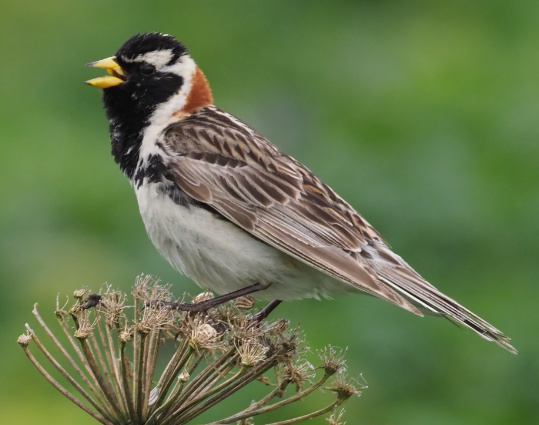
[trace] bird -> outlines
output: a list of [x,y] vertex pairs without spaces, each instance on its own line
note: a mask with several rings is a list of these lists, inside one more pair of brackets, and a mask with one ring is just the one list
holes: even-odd
[[112,156],[134,188],[141,216],[150,239],[162,256],[177,270],[203,288],[211,290],[221,296],[205,302],[204,309],[249,293],[258,300],[270,301],[265,310],[266,315],[283,301],[307,298],[331,298],[339,294],[362,293],[383,299],[419,316],[425,313],[443,316],[516,354],[508,336],[430,284],[389,247],[380,234],[348,203],[300,162],[288,155],[237,117],[215,106],[208,81],[183,44],[167,33],[136,33],[118,49],[115,55],[86,65],[107,70],[106,75],[85,81],[91,86],[102,89],[104,107],[109,127]]

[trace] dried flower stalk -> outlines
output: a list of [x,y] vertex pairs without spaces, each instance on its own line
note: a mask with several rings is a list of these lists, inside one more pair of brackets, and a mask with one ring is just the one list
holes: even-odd
[[[268,385],[269,392],[259,400],[253,401],[244,410],[210,424],[254,424],[253,418],[304,398],[335,376],[332,386],[325,388],[336,393],[336,398],[321,409],[302,416],[277,422],[273,425],[293,424],[331,412],[328,423],[341,424],[342,411],[336,414],[336,408],[360,391],[346,379],[343,352],[329,347],[319,353],[322,364],[317,369],[303,359],[305,353],[298,329],[288,330],[288,321],[281,319],[273,323],[253,321],[252,301],[244,298],[236,304],[232,302],[205,313],[190,314],[170,308],[174,300],[169,288],[148,276],[139,276],[132,293],[133,302],[130,306],[126,295],[105,285],[100,294],[87,294],[84,290],[74,291],[75,304],[67,311],[57,303],[56,317],[62,332],[61,336],[55,335],[34,306],[33,313],[43,332],[58,353],[55,358],[30,326],[26,325],[27,333],[19,337],[18,342],[34,366],[56,389],[99,422],[106,425],[139,424],[179,425],[188,423],[222,402],[240,389],[256,381],[261,381]],[[161,358],[160,351],[165,344],[175,344],[175,352],[167,359]],[[195,298],[194,302],[201,302],[213,296],[206,292]],[[29,349],[34,345],[43,360],[38,360]],[[270,370],[274,371],[274,381],[263,375]],[[165,359],[165,367],[158,367]]]

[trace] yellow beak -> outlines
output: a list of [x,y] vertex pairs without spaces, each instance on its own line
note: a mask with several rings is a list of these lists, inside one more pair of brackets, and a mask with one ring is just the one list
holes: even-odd
[[110,75],[96,78],[84,82],[85,83],[98,88],[103,89],[113,87],[121,84],[125,82],[125,77],[124,73],[122,69],[115,60],[114,56],[94,62],[88,63],[87,66],[88,66],[106,69]]

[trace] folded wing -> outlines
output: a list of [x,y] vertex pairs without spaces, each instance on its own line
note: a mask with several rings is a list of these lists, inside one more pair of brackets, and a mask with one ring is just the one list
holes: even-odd
[[495,341],[510,351],[514,351],[503,334],[485,321],[436,289],[389,249],[378,232],[348,204],[300,163],[283,153],[268,141],[230,115],[215,108],[206,108],[169,128],[165,135],[164,146],[174,159],[174,171],[171,177],[178,186],[191,197],[212,207],[222,215],[254,236],[325,273],[349,284],[356,289],[391,302],[418,315],[422,315],[418,307],[428,312],[444,315],[470,328],[486,339]]

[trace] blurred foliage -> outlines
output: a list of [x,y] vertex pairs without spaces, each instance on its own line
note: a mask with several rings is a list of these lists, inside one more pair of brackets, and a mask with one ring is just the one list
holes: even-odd
[[428,2],[424,1],[228,1],[90,2],[1,0],[0,139],[0,281],[3,289],[0,301],[0,378],[0,423],[34,424],[43,422],[90,424],[92,420],[57,394],[32,368],[15,342],[36,300],[42,312],[54,310],[54,296],[84,286],[98,287],[107,280],[128,290],[138,272],[150,273],[196,294],[196,285],[175,273],[150,244],[138,214],[134,194],[110,156],[107,129],[98,91],[81,83],[98,75],[83,64],[109,56],[134,32],[163,31],[183,40],[212,84],[217,105],[239,116],[316,172],[373,223],[403,257],[435,285],[510,335],[520,354],[516,357],[440,319],[419,318],[372,298],[357,296],[321,302],[310,300],[284,304],[276,313],[302,325],[313,349],[330,343],[349,348],[348,360],[351,371],[363,374],[370,386],[361,399],[347,404],[348,424],[487,424],[534,423],[539,415],[538,271],[539,191],[539,57],[537,53],[539,3],[531,1]]

